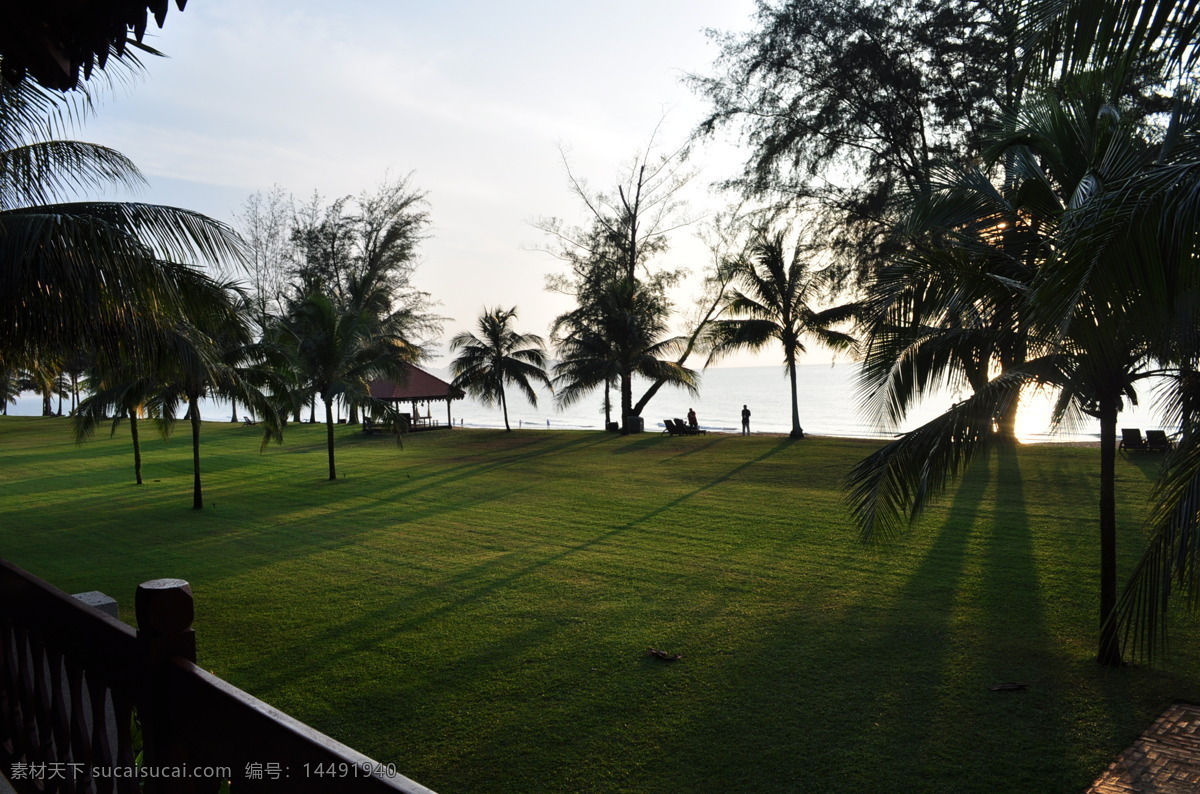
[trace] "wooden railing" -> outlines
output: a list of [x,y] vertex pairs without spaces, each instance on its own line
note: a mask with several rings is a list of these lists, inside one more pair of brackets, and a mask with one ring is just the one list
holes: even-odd
[[6,774],[18,791],[131,794],[286,791],[291,792],[402,792],[430,794],[428,789],[263,703],[196,666],[192,592],[186,581],[164,578],[139,585],[136,600],[138,631],[0,559],[0,754]]

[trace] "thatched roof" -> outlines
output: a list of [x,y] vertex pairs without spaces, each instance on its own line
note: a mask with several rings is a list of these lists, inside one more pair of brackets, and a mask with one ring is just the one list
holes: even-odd
[[407,379],[402,384],[389,381],[372,381],[368,384],[371,396],[377,399],[394,401],[398,402],[455,400],[464,398],[465,394],[462,390],[454,387],[437,377],[414,366],[410,366]]
[[[0,71],[6,81],[16,84],[28,76],[47,88],[66,90],[76,87],[81,69],[86,81],[95,67],[103,70],[110,55],[122,54],[131,41],[141,43],[151,14],[159,28],[163,26],[171,0],[10,0],[0,4]],[[187,0],[175,0],[176,6],[182,11]]]

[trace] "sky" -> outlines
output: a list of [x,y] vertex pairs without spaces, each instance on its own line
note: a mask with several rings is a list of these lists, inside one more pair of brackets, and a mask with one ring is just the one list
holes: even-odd
[[[428,194],[433,236],[421,246],[416,286],[432,294],[446,320],[442,342],[473,325],[484,306],[517,306],[519,330],[547,335],[550,319],[570,306],[569,299],[544,291],[545,276],[563,266],[545,251],[546,237],[531,224],[550,215],[580,226],[588,221],[585,208],[570,192],[563,151],[573,172],[597,190],[615,186],[623,166],[646,147],[656,127],[664,152],[681,145],[705,111],[705,102],[681,81],[686,73],[709,73],[719,49],[704,30],[738,31],[750,28],[754,0],[611,0],[602,4],[523,0],[507,3],[342,0],[336,3],[301,0],[191,0],[182,13],[172,4],[163,29],[148,32],[146,41],[168,57],[146,59],[146,74],[104,96],[96,114],[74,137],[115,148],[136,162],[150,185],[136,199],[190,208],[230,223],[251,193],[279,185],[303,201],[317,191],[328,199],[372,190],[388,175],[412,174],[411,183]],[[742,156],[729,142],[716,141],[693,158],[688,215],[702,220],[677,234],[659,264],[701,273],[709,255],[695,237],[704,217],[726,201],[711,185],[734,171]],[[778,363],[779,354],[731,358],[731,364]],[[676,295],[686,309],[697,290],[693,279]]]

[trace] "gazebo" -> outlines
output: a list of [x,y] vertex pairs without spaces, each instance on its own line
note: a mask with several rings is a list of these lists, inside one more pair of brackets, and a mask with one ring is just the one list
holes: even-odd
[[419,405],[441,401],[445,401],[447,406],[447,425],[452,427],[451,406],[452,401],[465,398],[465,392],[417,367],[409,365],[407,377],[400,383],[383,380],[372,381],[368,383],[370,394],[373,398],[394,403],[397,409],[404,403],[411,403],[411,430],[431,429],[439,426],[439,421],[433,418],[431,406],[427,406],[425,415],[421,414]]

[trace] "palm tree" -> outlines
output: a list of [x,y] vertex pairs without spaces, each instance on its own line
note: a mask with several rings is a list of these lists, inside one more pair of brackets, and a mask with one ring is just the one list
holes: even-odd
[[1136,385],[1180,357],[1179,329],[1194,325],[1196,317],[1185,309],[1200,298],[1191,263],[1199,247],[1193,230],[1171,243],[1163,239],[1161,217],[1138,218],[1126,208],[1125,196],[1145,193],[1138,186],[1147,173],[1165,168],[1154,161],[1164,153],[1149,146],[1136,127],[1105,101],[1099,82],[1078,81],[1065,99],[1047,96],[1025,108],[999,146],[1013,150],[1025,181],[1050,187],[1062,197],[1059,211],[1046,213],[1050,242],[1031,282],[1024,289],[1021,313],[1030,328],[1030,355],[933,421],[901,437],[857,465],[850,476],[851,502],[864,538],[887,533],[914,514],[993,441],[992,422],[1027,384],[1049,385],[1060,390],[1054,422],[1085,413],[1100,420],[1100,636],[1097,660],[1106,665],[1119,665],[1122,657],[1115,619],[1117,599],[1115,481],[1116,430],[1118,413],[1126,402],[1136,400]]
[[44,352],[35,358],[27,358],[23,372],[23,379],[25,387],[39,395],[42,403],[41,414],[44,417],[54,416],[53,401],[54,394],[61,384],[60,373],[60,356],[48,352]]
[[191,285],[187,320],[180,320],[172,329],[163,329],[153,340],[144,340],[140,347],[143,355],[135,360],[115,360],[105,355],[93,363],[88,384],[89,396],[81,401],[71,420],[78,442],[88,439],[102,422],[112,415],[111,437],[124,419],[129,418],[137,484],[142,485],[139,415],[152,415],[164,437],[170,434],[181,404],[186,402],[193,443],[193,507],[200,510],[203,505],[199,450],[200,413],[198,402],[204,396],[221,395],[259,409],[263,420],[264,446],[270,438],[280,439],[278,415],[263,389],[269,385],[272,394],[280,391],[266,359],[271,349],[252,342],[249,321],[254,314],[237,289],[200,275]]
[[[557,339],[558,360],[555,364],[553,384],[556,402],[561,407],[572,406],[601,383],[604,387],[603,407],[605,414],[605,428],[611,426],[611,392],[613,385],[619,383],[620,371],[613,348],[601,331],[581,319],[571,324],[569,332]],[[560,331],[567,327],[569,321],[565,321],[555,330]]]
[[48,352],[61,355],[120,343],[130,348],[150,336],[165,317],[179,314],[188,297],[187,284],[195,272],[190,263],[238,261],[242,245],[229,227],[197,213],[170,207],[136,203],[72,201],[79,192],[114,185],[137,188],[143,178],[127,158],[107,147],[57,138],[88,106],[75,97],[53,94],[27,80],[15,86],[0,79],[0,263],[0,314],[7,319],[0,327],[0,357],[39,359]]
[[846,348],[855,343],[853,337],[829,327],[852,317],[852,307],[844,306],[818,311],[812,305],[816,299],[827,293],[832,284],[828,271],[811,269],[804,248],[797,244],[789,258],[786,249],[786,231],[780,231],[773,234],[761,229],[750,247],[748,256],[735,264],[734,285],[724,306],[723,315],[711,323],[709,364],[737,349],[759,350],[776,341],[783,347],[785,368],[790,380],[792,426],[791,439],[804,438],[799,419],[796,369],[798,356],[806,351],[803,341],[804,337],[811,336],[836,349]]
[[595,287],[587,303],[555,320],[556,331],[567,330],[560,345],[560,364],[555,367],[555,385],[563,390],[560,404],[569,404],[597,385],[618,383],[623,433],[633,432],[631,423],[636,415],[632,394],[633,377],[637,375],[697,393],[697,374],[671,358],[681,352],[690,341],[684,336],[667,336],[668,306],[660,290],[645,285],[636,279],[619,278]]
[[15,404],[23,388],[21,380],[17,372],[11,369],[5,369],[0,365],[0,415],[7,415],[9,404]]
[[[279,418],[271,398],[255,384],[261,374],[253,352],[259,347],[245,337],[236,346],[223,348],[211,337],[183,333],[177,338],[178,366],[163,372],[165,380],[150,399],[151,412],[157,416],[163,436],[170,434],[181,405],[187,404],[185,415],[189,422],[193,454],[193,509],[200,510],[203,506],[200,460],[201,411],[200,399],[212,396],[223,396],[240,400],[258,413],[263,429],[262,447],[266,446],[270,440],[282,441]],[[230,342],[227,334],[224,341]]]
[[389,405],[370,396],[367,382],[376,379],[404,380],[408,365],[415,363],[423,356],[423,350],[369,311],[352,307],[338,309],[329,297],[316,293],[302,300],[280,324],[278,342],[287,353],[296,372],[296,379],[320,398],[325,408],[329,480],[336,480],[333,402],[338,398],[387,414],[392,413]]
[[546,371],[545,343],[540,336],[533,334],[522,334],[513,329],[512,323],[516,318],[516,307],[505,310],[497,308],[485,309],[478,319],[479,336],[467,331],[458,334],[451,340],[450,350],[460,352],[451,363],[451,371],[454,376],[453,386],[464,389],[479,398],[487,405],[499,403],[502,408],[506,430],[511,431],[507,409],[506,384],[513,384],[525,395],[532,405],[537,406],[537,396],[531,381],[553,388]]
[[[933,193],[915,196],[910,216],[903,231],[910,247],[874,273],[856,312],[863,332],[860,384],[864,405],[880,427],[894,429],[909,408],[929,391],[943,386],[975,392],[983,389],[992,377],[1024,363],[1028,353],[1030,328],[1021,313],[1025,295],[1050,247],[1044,233],[1064,207],[1047,182],[1020,178],[1020,167],[1012,168],[1004,187],[996,185],[986,165],[937,169],[930,179]],[[997,420],[997,432],[1006,440],[1015,440],[1016,399]]]
[[[145,396],[145,408],[155,419],[164,438],[171,433],[183,405],[190,426],[193,458],[193,510],[204,509],[200,461],[201,418],[200,399],[213,396],[233,397],[254,408],[263,419],[263,448],[272,439],[282,441],[278,416],[270,398],[260,387],[264,349],[252,340],[243,314],[238,310],[237,290],[229,284],[199,280],[198,286],[207,283],[208,289],[195,288],[189,298],[188,315],[141,344],[144,354],[127,370],[106,359],[101,364],[113,377],[113,385],[84,402],[80,428],[86,430],[88,417],[110,410],[129,410],[135,399]],[[130,375],[121,383],[120,374]]]
[[122,421],[128,417],[134,459],[135,481],[138,486],[143,485],[142,462],[140,442],[139,415],[159,385],[154,378],[138,375],[127,367],[125,371],[111,370],[102,374],[97,369],[91,377],[87,379],[86,385],[90,394],[81,401],[71,420],[77,443],[92,436],[97,428],[112,415],[110,437],[115,435]]

